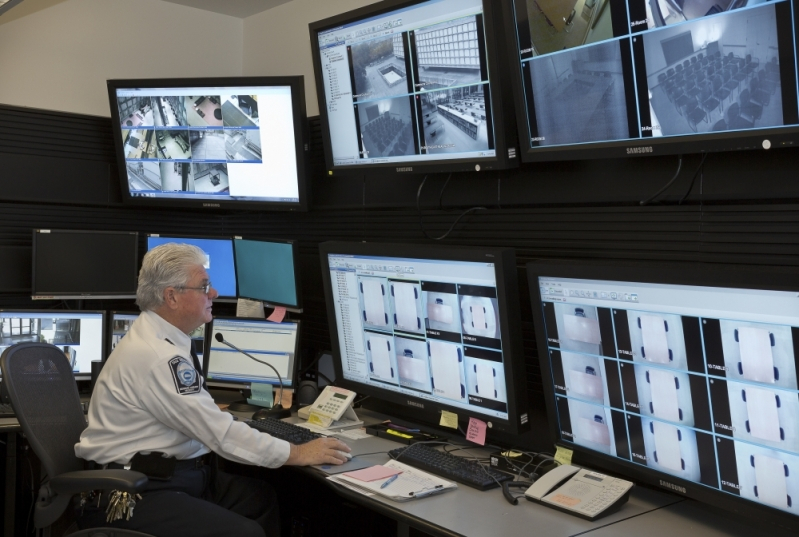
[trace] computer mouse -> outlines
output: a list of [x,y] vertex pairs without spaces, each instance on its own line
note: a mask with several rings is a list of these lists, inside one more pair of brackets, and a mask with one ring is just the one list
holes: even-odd
[[344,457],[349,461],[350,460],[352,460],[353,456],[351,453],[346,452],[342,451],[338,451],[338,453]]

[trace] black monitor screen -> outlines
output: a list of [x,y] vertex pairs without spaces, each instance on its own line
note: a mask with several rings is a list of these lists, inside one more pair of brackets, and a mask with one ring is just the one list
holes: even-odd
[[532,263],[528,267],[538,343],[552,425],[558,442],[573,448],[595,462],[703,500],[740,510],[756,506],[791,515],[786,521],[799,528],[799,387],[797,380],[799,353],[799,314],[795,278],[725,270],[721,268],[605,267]]
[[523,159],[528,161],[773,148],[795,145],[799,131],[799,104],[797,96],[796,31],[797,3],[789,0],[736,2],[690,2],[658,0],[592,0],[577,4],[551,1],[513,0],[517,66],[517,113]]
[[53,344],[63,351],[77,378],[88,379],[91,372],[91,361],[101,361],[104,357],[104,312],[92,311],[70,311],[48,310],[37,311],[15,310],[0,310],[0,352],[12,345],[23,342],[37,342]]
[[285,306],[295,308],[300,306],[295,254],[295,244],[288,242],[249,240],[236,238],[234,244],[239,297],[264,301],[272,305]]
[[189,237],[180,237],[160,235],[149,235],[147,241],[148,251],[157,246],[168,243],[180,243],[189,244],[200,247],[206,255],[206,262],[204,266],[208,273],[213,286],[218,291],[220,298],[236,297],[236,278],[232,239],[220,239]]
[[138,235],[134,232],[113,232],[50,230],[39,229],[33,231],[33,259],[32,294],[34,299],[87,297],[100,298],[135,298],[137,286],[138,258]]
[[273,370],[268,366],[258,362],[216,340],[216,334],[222,334],[224,340],[257,358],[272,365],[280,375],[284,387],[291,388],[296,381],[297,353],[299,338],[299,324],[292,322],[275,323],[270,321],[240,318],[215,318],[206,339],[208,358],[206,378],[208,384],[218,386],[232,385],[238,387],[255,383],[266,383],[278,386],[279,381]]

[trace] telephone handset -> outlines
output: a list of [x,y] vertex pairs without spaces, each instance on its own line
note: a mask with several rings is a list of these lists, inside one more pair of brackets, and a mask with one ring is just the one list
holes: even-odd
[[[314,403],[300,410],[299,415],[301,418],[308,419],[309,423],[325,428],[333,426],[346,425],[350,422],[358,422],[359,420],[351,405],[357,393],[338,387],[328,385],[323,390]],[[336,423],[340,421],[348,422],[342,424]]]
[[632,482],[569,465],[562,465],[546,473],[525,492],[525,496],[528,500],[537,502],[588,520],[594,520],[616,511],[628,500]]

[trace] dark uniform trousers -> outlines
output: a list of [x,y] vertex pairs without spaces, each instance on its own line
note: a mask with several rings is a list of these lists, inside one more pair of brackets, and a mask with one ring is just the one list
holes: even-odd
[[210,466],[196,464],[192,461],[179,461],[171,480],[167,481],[150,480],[141,500],[137,500],[132,517],[128,520],[118,520],[112,523],[106,523],[107,492],[101,497],[99,509],[95,500],[92,505],[86,505],[83,510],[77,509],[76,515],[79,528],[108,527],[125,528],[162,537],[185,535],[193,537],[218,537],[225,536],[248,537],[276,537],[280,535],[280,520],[276,495],[271,486],[261,480],[212,470]]

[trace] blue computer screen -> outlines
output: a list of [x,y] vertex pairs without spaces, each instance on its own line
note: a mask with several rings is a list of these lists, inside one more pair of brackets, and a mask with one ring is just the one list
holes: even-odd
[[167,243],[184,243],[198,246],[206,253],[207,261],[205,267],[209,275],[214,288],[218,291],[220,297],[236,297],[236,274],[234,262],[232,239],[219,239],[197,238],[178,237],[151,235],[148,238],[148,251],[156,246]]
[[293,247],[292,243],[235,239],[236,270],[238,282],[239,296],[264,301],[274,305],[299,306],[297,288],[295,277],[295,268]]

